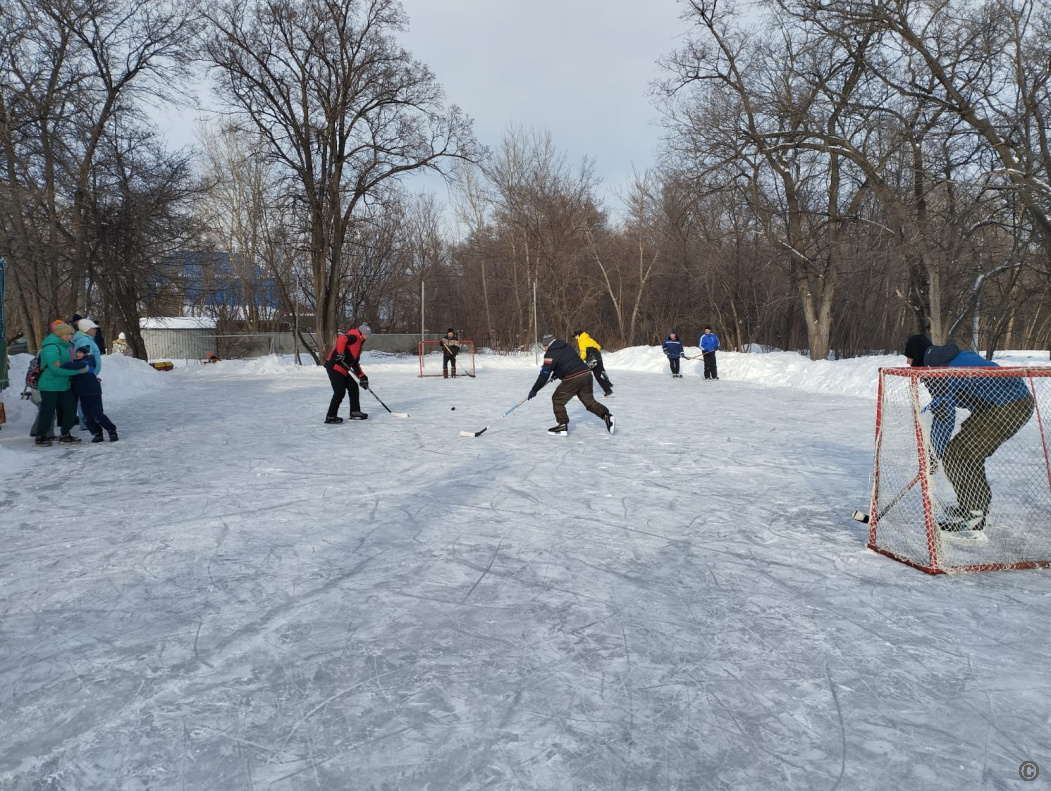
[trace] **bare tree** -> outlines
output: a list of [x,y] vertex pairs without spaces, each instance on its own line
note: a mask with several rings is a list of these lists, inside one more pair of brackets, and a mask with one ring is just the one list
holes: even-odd
[[194,17],[179,3],[166,0],[14,0],[0,9],[3,21],[0,48],[0,160],[3,182],[0,203],[16,297],[32,345],[40,341],[39,329],[54,315],[69,315],[75,305],[84,305],[89,255],[91,181],[99,150],[106,138],[140,123],[138,102],[175,90],[185,75],[195,30]]
[[305,254],[309,263],[321,342],[334,335],[341,319],[340,285],[350,263],[344,249],[354,225],[361,222],[369,202],[387,184],[412,171],[427,168],[440,171],[446,161],[476,156],[469,122],[456,107],[446,107],[442,90],[429,70],[399,47],[394,37],[407,21],[395,0],[271,0],[246,7],[235,0],[228,0],[201,8],[211,25],[205,50],[215,67],[218,94],[228,102],[242,123],[258,132],[265,142],[267,154],[278,167],[302,217]]

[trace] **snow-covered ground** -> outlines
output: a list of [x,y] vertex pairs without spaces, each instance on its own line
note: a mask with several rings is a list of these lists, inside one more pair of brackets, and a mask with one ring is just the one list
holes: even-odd
[[[4,394],[10,421],[0,433],[0,789],[993,789],[1018,787],[1023,760],[1051,773],[1051,576],[1040,570],[934,578],[866,550],[867,528],[848,517],[869,495],[877,368],[904,362],[892,356],[814,364],[794,354],[719,355],[720,382],[703,382],[698,361],[683,363],[684,379],[672,380],[659,350],[642,348],[605,355],[615,391],[616,436],[574,402],[569,438],[549,438],[551,386],[475,440],[457,434],[487,425],[527,393],[536,373],[533,357],[479,356],[477,379],[418,379],[415,359],[368,355],[364,365],[379,397],[410,419],[391,418],[367,392],[361,395],[368,422],[322,425],[330,391],[323,371],[274,357],[157,372],[135,360],[107,357],[102,372],[108,412],[120,430],[120,443],[34,449],[27,434],[34,407]],[[1021,353],[996,358],[1003,363],[1047,362]],[[29,357],[12,360],[17,380]]]

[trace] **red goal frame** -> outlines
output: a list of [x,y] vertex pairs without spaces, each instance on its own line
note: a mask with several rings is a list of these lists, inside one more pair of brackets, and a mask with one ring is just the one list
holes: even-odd
[[[1043,415],[1051,404],[1051,367],[1029,366],[1021,367],[937,368],[880,368],[868,548],[923,571],[934,574],[1051,567],[1051,450]],[[944,475],[938,475],[929,462],[931,395],[921,384],[931,380],[969,377],[988,379],[1022,379],[1034,401],[1033,414],[1021,428],[983,461],[994,494],[983,534],[986,543],[968,546],[954,541],[939,529],[936,519],[940,507],[955,496]],[[958,407],[953,433],[970,414],[965,407]]]
[[[441,358],[439,357],[437,366],[432,370],[430,366],[425,366],[425,359],[430,355],[440,354],[440,340],[426,340],[418,342],[418,353],[419,371],[418,378],[431,377],[442,377]],[[472,378],[476,378],[475,357],[475,349],[473,340],[467,339],[456,341],[460,346],[460,351],[457,357],[457,376],[466,376]]]

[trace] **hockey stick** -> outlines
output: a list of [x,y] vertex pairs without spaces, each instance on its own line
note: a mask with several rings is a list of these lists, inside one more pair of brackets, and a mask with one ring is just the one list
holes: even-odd
[[[894,497],[890,501],[877,515],[877,521],[885,516],[912,488],[920,479],[922,473],[918,473],[906,487],[905,487]],[[862,523],[866,524],[870,523],[870,515],[859,510],[855,510],[852,515],[852,518]]]
[[393,412],[378,396],[370,387],[368,391],[392,416],[402,418],[407,418],[409,417],[408,413],[400,412]]
[[460,431],[458,435],[465,437],[479,437],[500,420],[508,415],[524,403],[529,399],[525,398],[514,405],[507,410],[488,425],[481,430],[477,432]]

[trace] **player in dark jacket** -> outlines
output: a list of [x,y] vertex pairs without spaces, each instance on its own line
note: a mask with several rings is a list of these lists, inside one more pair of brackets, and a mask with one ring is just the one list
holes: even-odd
[[544,362],[539,375],[527,397],[532,400],[551,378],[561,380],[552,397],[553,408],[558,424],[548,430],[551,435],[567,436],[569,419],[566,405],[575,395],[583,403],[588,411],[603,419],[609,433],[615,433],[615,423],[612,415],[606,407],[595,400],[593,393],[593,378],[591,370],[581,359],[575,350],[564,341],[546,334],[541,341],[545,352]]
[[440,342],[443,354],[442,369],[443,367],[443,377],[448,379],[449,373],[448,368],[451,363],[452,377],[456,377],[456,357],[460,349],[459,342],[453,328],[449,328],[445,336]]
[[92,443],[103,443],[103,430],[107,430],[111,443],[119,440],[116,427],[103,410],[102,387],[96,373],[94,353],[90,346],[85,345],[76,350],[74,362],[62,364],[62,368],[80,371],[85,363],[89,366],[85,372],[72,377],[71,384],[83,411],[85,426],[92,435]]
[[362,323],[358,328],[349,330],[344,334],[340,334],[324,365],[328,373],[333,392],[325,422],[337,424],[344,422],[337,414],[345,394],[350,396],[350,420],[365,420],[369,416],[361,411],[358,385],[368,390],[368,378],[360,368],[360,358],[363,344],[372,333],[368,323]]
[[683,345],[676,332],[672,331],[662,345],[662,349],[669,361],[673,378],[682,378],[680,372],[680,358],[685,356]]

